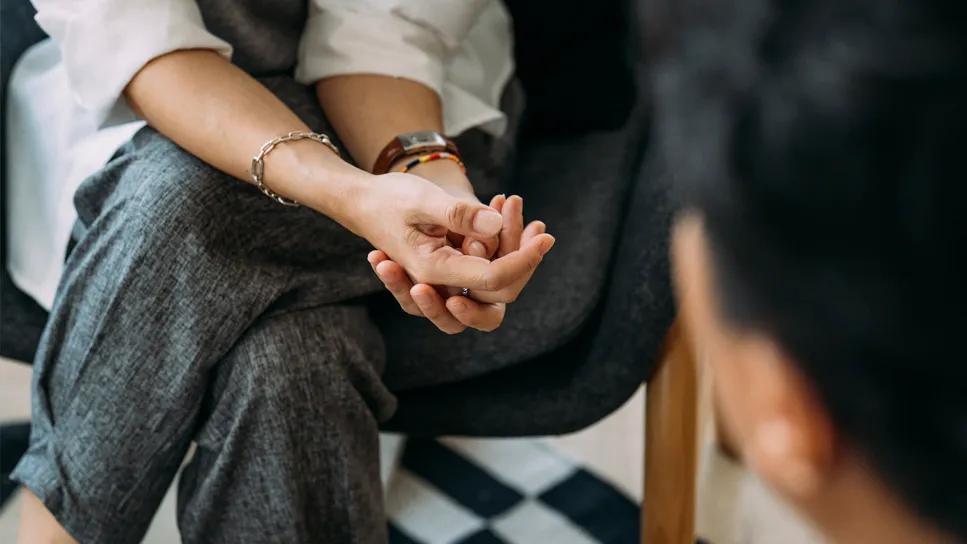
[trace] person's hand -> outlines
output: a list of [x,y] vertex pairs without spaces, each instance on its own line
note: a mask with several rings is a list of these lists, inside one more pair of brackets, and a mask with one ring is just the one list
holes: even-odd
[[[442,331],[452,335],[461,332],[468,327],[489,332],[499,327],[505,316],[507,302],[513,302],[532,274],[527,274],[512,285],[492,292],[471,291],[470,297],[490,298],[494,302],[483,302],[459,295],[445,297],[446,292],[425,283],[414,283],[399,264],[393,261],[382,251],[374,250],[369,254],[368,259],[374,270],[405,312],[430,319]],[[501,210],[504,226],[500,234],[500,243],[497,255],[498,259],[517,251],[521,247],[532,243],[535,238],[545,235],[545,225],[539,221],[532,222],[523,228],[523,200],[517,196],[506,198],[499,194],[491,201],[491,207]]]
[[[519,238],[512,246],[514,251],[504,251],[494,262],[482,257],[467,255],[448,244],[447,233],[451,232],[482,239],[490,238],[500,233],[503,223],[502,214],[472,198],[458,198],[423,178],[408,174],[392,173],[373,177],[374,186],[362,191],[351,212],[345,213],[342,223],[366,239],[401,267],[414,283],[465,287],[475,292],[512,299],[509,294],[523,286],[554,243],[553,237],[544,233],[537,234],[521,244]],[[487,300],[487,302],[505,302],[505,300]]]
[[[453,162],[448,160],[438,160],[421,164],[411,169],[409,173],[425,178],[442,188],[450,194],[463,199],[470,199],[479,202],[472,185],[464,169]],[[490,237],[466,236],[456,232],[450,231],[447,235],[451,245],[460,249],[464,254],[481,257],[492,258],[496,252],[499,240],[496,234]],[[394,171],[401,167],[411,158],[404,158],[392,167]]]

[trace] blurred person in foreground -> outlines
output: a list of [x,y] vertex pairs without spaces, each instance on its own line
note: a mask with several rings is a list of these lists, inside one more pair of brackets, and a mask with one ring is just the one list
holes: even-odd
[[835,541],[853,543],[931,543],[962,541],[967,535],[967,371],[959,339],[965,328],[967,221],[967,13],[961,1],[892,2],[828,0],[808,2],[743,2],[739,8],[719,5],[687,32],[659,81],[664,152],[684,195],[684,210],[674,230],[673,255],[683,314],[700,353],[710,362],[722,421],[748,465]]

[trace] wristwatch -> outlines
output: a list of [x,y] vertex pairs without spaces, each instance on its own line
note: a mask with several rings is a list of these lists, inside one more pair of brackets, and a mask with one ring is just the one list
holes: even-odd
[[403,158],[420,154],[443,151],[459,156],[459,152],[455,143],[436,131],[420,131],[401,134],[392,139],[384,148],[376,160],[372,170],[374,174],[382,174],[387,173],[394,163]]

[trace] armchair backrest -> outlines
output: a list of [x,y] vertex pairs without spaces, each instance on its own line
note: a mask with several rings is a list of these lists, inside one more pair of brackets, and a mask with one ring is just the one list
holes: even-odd
[[517,70],[527,98],[527,109],[524,125],[525,133],[551,136],[622,127],[637,101],[635,69],[640,53],[637,38],[637,0],[560,0],[551,2],[532,0],[504,0],[513,16]]
[[0,100],[4,100],[0,112],[0,355],[22,361],[31,361],[46,319],[47,312],[14,285],[7,271],[6,260],[6,239],[7,235],[5,206],[7,206],[5,180],[6,156],[6,90],[13,66],[27,48],[43,39],[45,35],[33,19],[35,11],[29,0],[1,0],[0,5],[0,81]]

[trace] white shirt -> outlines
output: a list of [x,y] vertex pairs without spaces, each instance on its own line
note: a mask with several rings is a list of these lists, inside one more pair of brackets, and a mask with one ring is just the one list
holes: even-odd
[[[14,70],[9,85],[7,119],[7,172],[9,272],[16,285],[50,309],[63,267],[64,253],[76,215],[72,200],[79,183],[103,166],[116,150],[144,125],[127,106],[121,94],[129,81],[150,59],[178,49],[209,48],[230,59],[233,47],[206,29],[195,0],[34,0],[39,25],[52,37],[26,51]],[[507,123],[499,107],[500,97],[513,72],[511,18],[499,0],[309,0],[309,15],[300,43],[295,79],[307,85],[328,76],[356,73],[374,73],[411,79],[428,86],[440,94],[446,133],[454,136],[474,126],[499,136]]]

